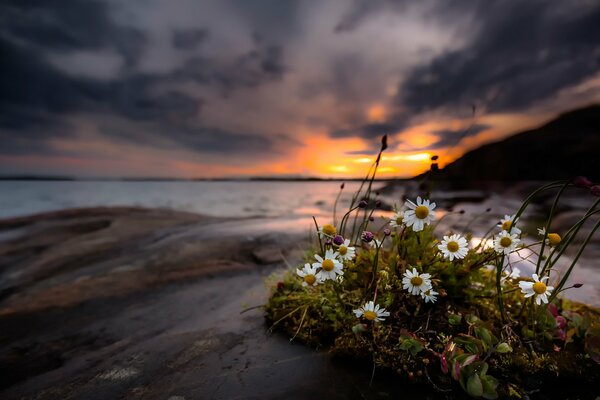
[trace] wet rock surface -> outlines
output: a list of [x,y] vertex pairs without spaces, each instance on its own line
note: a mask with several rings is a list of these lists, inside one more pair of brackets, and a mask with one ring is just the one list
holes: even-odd
[[378,374],[370,387],[372,367],[341,360],[332,360],[326,352],[309,349],[268,331],[260,308],[246,309],[264,304],[267,294],[265,278],[285,266],[281,259],[298,260],[305,234],[304,224],[296,223],[297,231],[276,232],[271,225],[253,220],[226,220],[170,211],[129,208],[97,208],[53,213],[0,222],[0,283],[2,290],[0,311],[0,399],[227,399],[384,398],[406,392],[406,385],[392,385]]
[[334,359],[325,351],[317,351],[289,341],[285,336],[271,333],[265,325],[261,305],[265,303],[268,291],[264,280],[286,268],[285,260],[295,265],[306,245],[307,229],[312,221],[228,220],[171,211],[130,208],[96,208],[52,213],[0,222],[0,399],[316,399],[465,398],[461,391],[437,392],[430,387],[419,387],[398,379],[396,375],[377,370],[373,376],[372,366],[345,359]]

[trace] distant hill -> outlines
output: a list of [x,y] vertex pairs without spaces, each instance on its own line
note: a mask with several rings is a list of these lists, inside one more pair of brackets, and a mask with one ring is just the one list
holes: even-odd
[[489,180],[504,181],[537,180],[550,180],[565,179],[580,175],[586,176],[595,181],[600,181],[600,105],[594,105],[564,113],[555,119],[536,129],[521,132],[498,142],[488,144],[469,152],[440,171],[439,178],[444,180],[485,181]]

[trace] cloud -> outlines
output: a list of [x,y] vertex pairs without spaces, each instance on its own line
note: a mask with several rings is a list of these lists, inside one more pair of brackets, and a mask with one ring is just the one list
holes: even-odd
[[491,128],[491,125],[481,124],[475,124],[465,129],[456,130],[450,129],[437,130],[430,132],[438,137],[438,140],[434,143],[428,146],[427,149],[432,150],[436,150],[442,148],[453,147],[457,145],[465,138],[478,135],[478,134]]
[[515,6],[510,2],[493,1],[485,3],[487,7],[476,10],[475,20],[480,28],[470,44],[460,50],[450,51],[435,58],[430,62],[412,69],[400,86],[396,103],[418,113],[438,108],[453,108],[478,102],[486,104],[488,112],[520,111],[555,95],[562,89],[580,83],[597,72],[600,67],[600,4],[592,2],[552,2],[530,1]]
[[206,28],[202,29],[177,29],[173,32],[172,43],[175,48],[182,49],[194,49],[200,44],[208,38],[209,33]]
[[[55,154],[53,140],[80,137],[80,132],[67,120],[82,114],[100,126],[99,132],[108,140],[136,141],[141,139],[138,131],[144,131],[144,144],[168,145],[188,151],[221,154],[241,154],[242,158],[258,155],[278,154],[277,144],[297,145],[283,134],[226,129],[202,123],[201,113],[206,101],[201,95],[182,90],[182,85],[193,83],[211,87],[226,96],[239,89],[257,87],[267,81],[281,79],[286,71],[283,61],[283,48],[258,39],[254,40],[254,47],[225,61],[193,54],[172,71],[161,73],[146,73],[135,70],[135,66],[146,42],[147,33],[118,25],[112,20],[106,3],[70,0],[64,9],[43,2],[28,4],[17,2],[3,5],[5,23],[0,30],[0,53],[3,58],[3,68],[0,77],[0,137],[3,143],[2,154]],[[173,31],[173,46],[187,51],[192,50],[209,37],[207,29]],[[111,122],[102,121],[110,115]]]

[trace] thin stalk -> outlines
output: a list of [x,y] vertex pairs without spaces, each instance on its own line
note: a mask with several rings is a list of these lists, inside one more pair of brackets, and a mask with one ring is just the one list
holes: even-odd
[[586,238],[580,247],[578,252],[575,257],[573,261],[562,278],[560,282],[551,296],[550,295],[549,302],[551,302],[557,295],[559,293],[566,282],[575,265],[589,242],[598,228],[600,228],[600,219],[594,226],[594,227],[590,233]]
[[504,302],[502,296],[502,286],[501,284],[502,266],[504,262],[505,256],[503,253],[499,263],[496,266],[496,285],[498,300],[498,305],[501,315],[502,323],[505,324],[506,322],[506,318],[504,306]]
[[[540,273],[542,275],[548,270],[550,270],[562,255],[576,236],[582,226],[588,218],[600,212],[600,210],[593,210],[599,202],[600,204],[600,200],[597,200],[594,204],[582,218],[568,230],[563,241],[559,247],[554,248],[548,257]],[[558,251],[558,254],[553,258],[554,254]]]
[[536,195],[546,190],[553,188],[562,186],[566,181],[557,181],[545,185],[539,188],[530,194],[523,203],[515,215],[513,221],[514,225],[518,219]]
[[[558,203],[558,201],[564,191],[569,185],[567,181],[561,188],[557,194],[555,198],[552,206],[549,213],[548,218],[545,225],[545,230],[543,239],[541,244],[540,255],[543,255],[546,243],[546,241],[549,231],[551,222],[554,215],[554,212]],[[541,265],[541,261],[542,257],[540,256],[537,261],[536,266],[536,274],[539,273],[539,269]]]
[[319,229],[318,224],[315,217],[313,215],[313,220],[316,228],[318,241],[319,241],[319,245],[321,253],[325,252],[324,251],[322,243],[320,234],[319,233]]
[[343,191],[344,187],[344,183],[343,182],[338,193],[336,197],[335,201],[333,205],[333,222],[334,226],[337,226],[337,214],[336,210],[338,202]]
[[355,207],[350,207],[350,208],[344,215],[341,221],[340,226],[340,233],[343,237],[345,231],[347,220],[351,212],[360,207],[356,206],[353,206]]

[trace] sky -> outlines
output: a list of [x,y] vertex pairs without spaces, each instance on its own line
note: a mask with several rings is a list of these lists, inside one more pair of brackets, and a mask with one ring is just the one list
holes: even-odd
[[439,155],[442,166],[473,148],[545,122],[559,113],[600,101],[600,1],[423,0],[419,1],[363,0],[60,0],[3,0],[0,9],[0,175],[64,175],[82,177],[164,177],[195,178],[265,176],[312,176],[340,178],[362,176],[373,160],[383,134],[389,135],[389,145],[380,168],[381,177],[409,177],[428,169],[431,155]]

